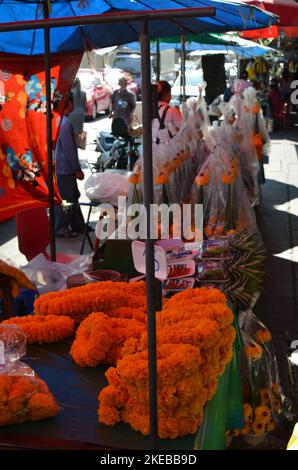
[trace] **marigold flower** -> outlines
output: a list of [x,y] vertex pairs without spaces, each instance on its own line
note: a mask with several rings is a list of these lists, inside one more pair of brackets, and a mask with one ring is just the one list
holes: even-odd
[[128,182],[135,185],[140,183],[142,181],[142,177],[141,173],[134,173],[130,175],[128,179]]
[[256,344],[254,345],[246,346],[244,349],[245,353],[248,358],[252,360],[256,360],[260,358],[262,356],[263,352],[263,351],[262,347]]
[[156,178],[155,183],[158,185],[164,184],[168,182],[168,175],[164,174],[165,173],[160,173]]
[[232,184],[235,180],[234,172],[232,171],[222,175],[221,179],[224,184]]
[[204,173],[200,172],[195,179],[195,183],[199,186],[207,186],[209,184],[210,180],[210,174],[206,173]]
[[257,331],[255,335],[257,340],[258,341],[262,343],[270,342],[272,339],[272,337],[270,331],[267,329],[261,329]]
[[38,376],[32,375],[24,376],[16,375],[12,376],[2,375],[0,378],[0,425],[14,424],[30,420],[42,419],[54,416],[59,411],[58,406],[54,398],[50,392],[47,386]]

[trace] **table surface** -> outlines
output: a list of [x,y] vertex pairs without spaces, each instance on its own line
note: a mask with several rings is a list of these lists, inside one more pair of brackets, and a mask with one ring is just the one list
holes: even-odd
[[[43,449],[124,449],[145,450],[150,449],[150,438],[135,431],[128,425],[121,422],[112,428],[99,423],[97,419],[98,402],[97,398],[99,391],[107,385],[107,381],[104,375],[105,370],[109,367],[100,366],[96,368],[79,368],[72,360],[69,353],[72,340],[54,344],[29,346],[27,355],[24,360],[48,385],[61,407],[59,414],[54,418],[8,426],[0,427],[0,444],[10,444],[18,448]],[[189,450],[193,449],[195,435],[171,440],[160,440],[160,449]]]

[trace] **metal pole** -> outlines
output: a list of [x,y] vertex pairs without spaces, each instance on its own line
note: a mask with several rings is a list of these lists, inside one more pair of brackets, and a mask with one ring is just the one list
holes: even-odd
[[[94,15],[87,15],[68,17],[31,20],[16,22],[4,23],[0,23],[0,32],[4,32],[22,30],[30,30],[51,27],[69,26],[95,24],[110,23],[123,23],[131,21],[148,21],[165,19],[169,20],[173,19],[184,18],[212,17],[216,15],[216,9],[213,7],[207,7],[203,8],[185,8],[177,9],[157,10],[126,12],[116,12]],[[264,23],[264,27],[268,26],[268,22]],[[273,14],[273,21],[275,17]]]
[[186,56],[185,45],[185,36],[183,33],[181,36],[181,90],[182,102],[185,102],[186,100],[185,87],[185,81],[186,83],[185,76],[185,60]]
[[158,449],[158,425],[157,402],[157,363],[156,340],[156,330],[155,291],[154,247],[154,240],[150,240],[150,209],[153,202],[153,176],[152,153],[152,131],[151,127],[152,117],[152,100],[151,83],[150,60],[150,40],[148,32],[148,22],[144,20],[141,24],[141,34],[140,38],[141,48],[142,95],[143,146],[144,178],[144,203],[147,214],[146,264],[146,284],[147,306],[147,327],[148,349],[149,385],[150,427],[151,449]]
[[[45,52],[44,61],[45,70],[46,88],[46,121],[47,143],[48,174],[48,180],[47,180],[49,195],[49,204],[50,226],[50,246],[51,260],[56,262],[56,248],[55,231],[54,208],[54,186],[53,182],[54,178],[53,163],[52,132],[51,86],[51,80],[50,49],[50,31],[47,26],[44,30],[44,54]],[[47,1],[45,1],[43,5],[45,18],[49,18],[49,10]]]
[[160,40],[161,39],[157,38],[156,47],[156,65],[157,69],[156,74],[156,81],[158,82],[160,79],[161,64],[160,55]]

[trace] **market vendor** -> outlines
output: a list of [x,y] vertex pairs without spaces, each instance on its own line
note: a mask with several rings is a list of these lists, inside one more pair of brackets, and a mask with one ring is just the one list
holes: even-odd
[[152,138],[153,142],[158,144],[163,142],[174,137],[180,129],[182,121],[182,116],[180,111],[177,107],[173,107],[169,105],[171,98],[171,88],[170,84],[166,81],[159,81],[157,86],[158,98],[158,114],[157,119],[153,119],[152,130]]

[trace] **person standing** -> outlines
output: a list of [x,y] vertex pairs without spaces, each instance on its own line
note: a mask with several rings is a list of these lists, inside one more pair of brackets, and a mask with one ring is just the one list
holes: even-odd
[[58,189],[62,200],[66,201],[70,205],[67,207],[55,206],[55,232],[57,236],[64,237],[77,237],[78,232],[84,232],[85,223],[79,203],[80,194],[77,183],[77,179],[84,180],[84,174],[81,168],[78,156],[78,152],[75,137],[74,128],[68,116],[73,111],[73,95],[71,92],[66,103],[57,141],[55,149],[56,173]]
[[[152,125],[152,141],[155,143],[164,143],[162,142],[165,138],[167,140],[172,138],[176,135],[180,128],[182,123],[182,116],[180,110],[176,107],[170,106],[169,104],[171,100],[171,88],[170,84],[166,81],[159,81],[157,85],[158,101],[158,114],[157,119],[154,119]],[[168,131],[165,134],[164,130]]]
[[[134,111],[136,107],[136,98],[134,94],[127,89],[127,80],[125,77],[121,77],[119,80],[120,89],[114,91],[111,98],[111,112],[109,117],[114,119],[113,120],[121,118],[124,121],[127,127],[127,130],[129,130],[131,126]],[[113,122],[112,125],[113,128]]]
[[83,127],[85,118],[86,108],[86,94],[81,88],[81,83],[79,78],[77,77],[74,82],[72,90],[73,98],[73,111],[69,114],[69,118],[73,126],[76,140],[77,144],[79,136],[83,131]]

